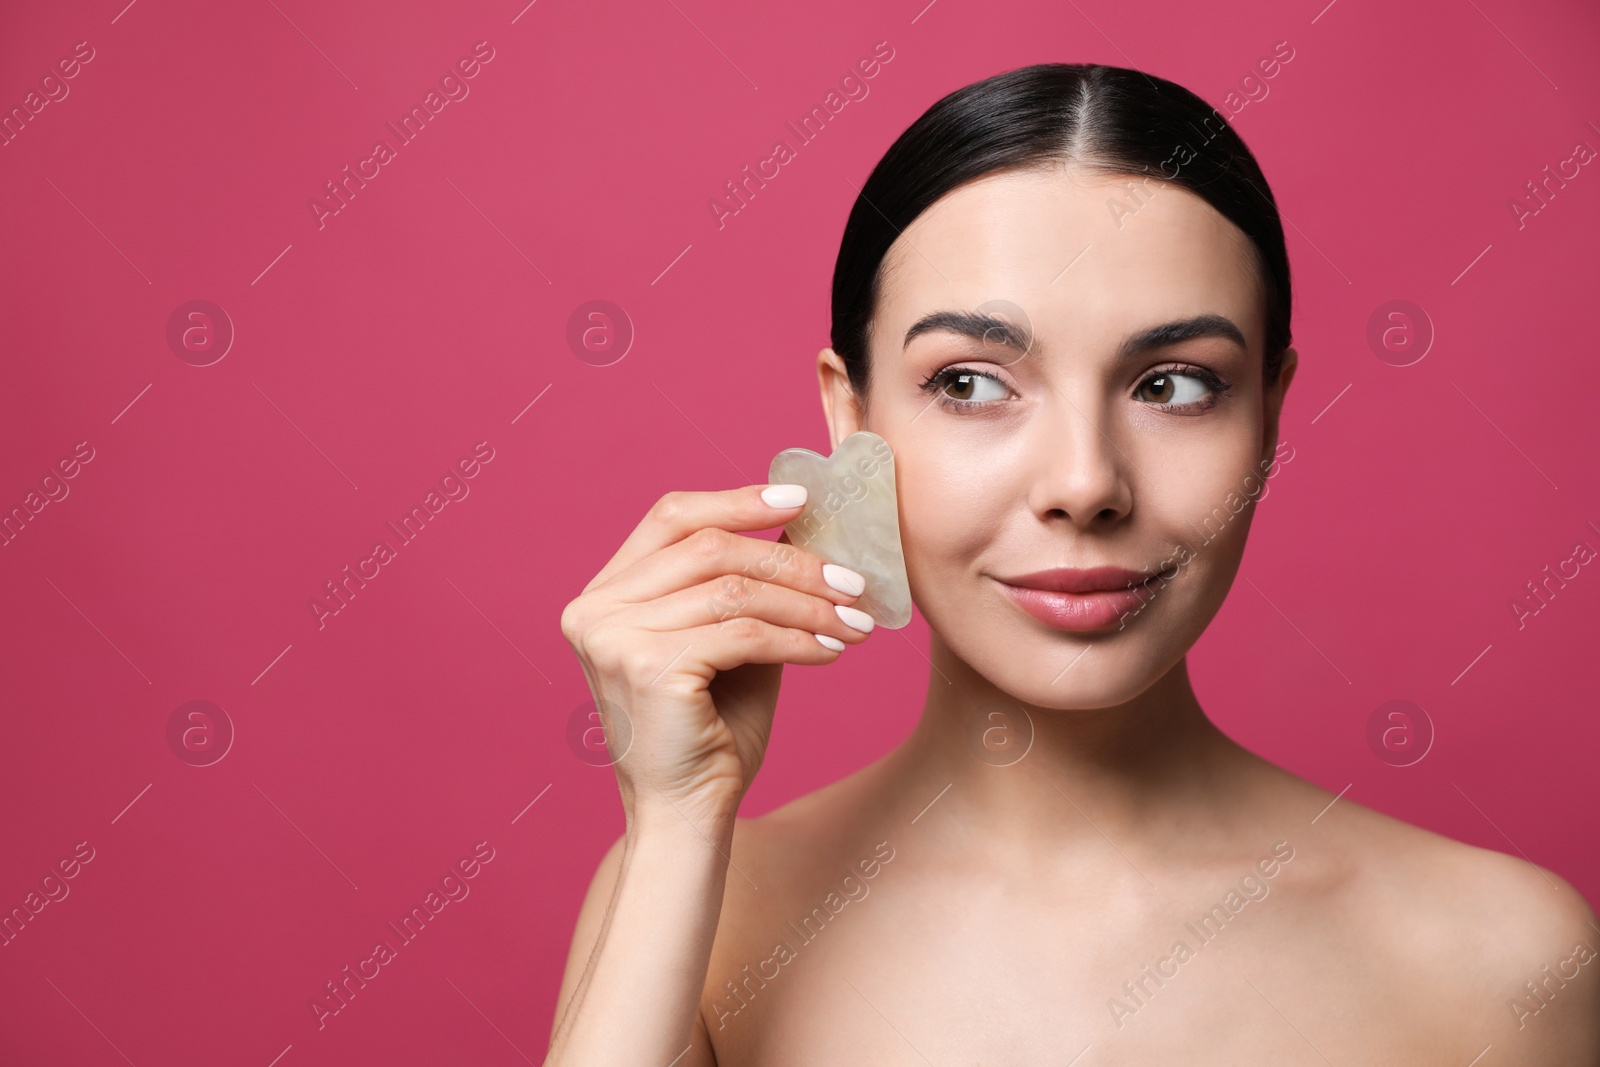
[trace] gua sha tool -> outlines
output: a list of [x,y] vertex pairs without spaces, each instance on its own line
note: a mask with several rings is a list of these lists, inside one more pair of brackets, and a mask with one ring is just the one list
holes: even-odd
[[910,622],[912,605],[900,538],[893,452],[883,437],[864,430],[848,435],[828,459],[806,448],[788,448],[774,457],[769,469],[769,484],[802,484],[809,491],[805,510],[785,527],[790,542],[832,564],[848,567],[865,577],[865,589],[856,606],[869,613],[878,625],[897,630]]

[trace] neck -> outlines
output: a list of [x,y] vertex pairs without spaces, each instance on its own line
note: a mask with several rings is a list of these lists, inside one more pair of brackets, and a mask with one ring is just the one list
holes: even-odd
[[1194,840],[1194,818],[1225,817],[1224,805],[1239,794],[1239,770],[1251,757],[1210,722],[1194,694],[1182,659],[1151,686],[1124,704],[1090,709],[1058,709],[1020,702],[977,673],[932,632],[930,682],[921,721],[894,756],[908,788],[907,806],[920,808],[949,784],[937,804],[961,808],[963,825],[980,825],[996,847],[1070,843],[1079,840],[1138,838],[1158,843],[1164,838]]

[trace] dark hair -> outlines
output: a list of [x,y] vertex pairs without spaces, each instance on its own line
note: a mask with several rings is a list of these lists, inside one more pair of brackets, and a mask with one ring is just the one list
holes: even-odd
[[1126,68],[1093,64],[1045,63],[1006,72],[966,86],[940,99],[900,135],[876,165],[853,205],[845,227],[833,276],[831,346],[845,363],[852,388],[864,402],[870,377],[869,331],[880,293],[882,262],[891,244],[908,225],[943,195],[968,182],[993,173],[1063,162],[1107,174],[1142,176],[1180,186],[1201,197],[1249,237],[1265,293],[1264,382],[1274,384],[1291,341],[1291,284],[1284,235],[1275,201],[1254,157],[1226,118],[1196,95],[1171,81]]

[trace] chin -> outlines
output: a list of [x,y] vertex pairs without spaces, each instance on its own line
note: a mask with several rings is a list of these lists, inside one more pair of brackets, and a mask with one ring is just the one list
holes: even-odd
[[1089,641],[1075,640],[1068,642],[1037,634],[1031,640],[1021,637],[1002,648],[991,649],[993,671],[982,672],[997,686],[1020,701],[1035,707],[1062,710],[1090,710],[1114,707],[1131,702],[1157,682],[1184,655],[1184,650],[1130,631]]

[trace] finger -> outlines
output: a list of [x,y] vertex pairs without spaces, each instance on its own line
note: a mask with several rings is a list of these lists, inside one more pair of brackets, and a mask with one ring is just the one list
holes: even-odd
[[612,603],[641,603],[727,575],[778,584],[839,603],[853,603],[864,590],[865,578],[847,568],[831,565],[820,557],[788,544],[707,527],[638,561],[609,580],[598,592]]
[[775,625],[831,636],[850,645],[864,641],[876,625],[868,613],[775,583],[759,582],[737,575],[725,575],[719,578],[617,611],[614,621],[618,624],[656,632],[685,631],[700,627],[722,624],[739,617],[753,617]]
[[648,555],[677,542],[699,529],[711,527],[732,531],[749,531],[769,529],[795,518],[804,506],[804,497],[792,506],[775,507],[762,497],[763,490],[777,487],[763,484],[722,491],[697,492],[689,491],[669,492],[657,501],[611,559],[582,591],[587,592]]
[[715,624],[677,632],[676,637],[682,640],[685,648],[668,669],[677,674],[698,677],[708,681],[718,672],[730,670],[745,664],[782,663],[809,665],[831,663],[843,653],[826,646],[810,631],[779,626],[750,616],[742,616],[722,624]]

